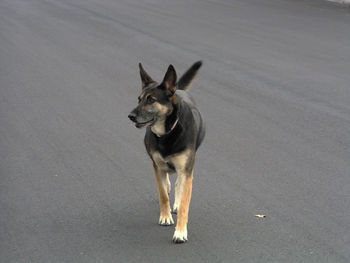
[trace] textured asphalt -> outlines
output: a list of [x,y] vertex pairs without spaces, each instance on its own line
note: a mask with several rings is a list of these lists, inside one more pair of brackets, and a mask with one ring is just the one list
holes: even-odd
[[[318,262],[350,262],[350,8],[319,0],[302,1],[282,0],[145,0],[0,0],[0,263],[112,262]],[[195,98],[207,124],[207,137],[198,152],[189,222],[189,242],[183,245],[171,244],[174,227],[157,226],[159,208],[152,166],[143,146],[143,130],[136,129],[126,116],[136,104],[140,88],[138,61],[156,80],[161,80],[168,65],[173,63],[179,76],[196,60],[203,60],[203,66],[190,91]],[[255,214],[265,214],[267,218],[257,218]]]

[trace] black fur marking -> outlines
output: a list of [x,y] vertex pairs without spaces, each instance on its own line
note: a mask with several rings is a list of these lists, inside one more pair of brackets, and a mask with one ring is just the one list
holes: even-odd
[[178,82],[177,87],[180,90],[188,90],[191,85],[192,82],[203,62],[199,61],[195,63],[181,76],[181,77]]
[[178,116],[178,105],[173,105],[173,109],[172,113],[168,116],[165,122],[165,133],[169,133],[170,130],[176,128],[174,127],[175,123],[177,126]]
[[149,85],[149,84],[154,82],[154,81],[143,68],[142,64],[140,62],[139,64],[140,73],[142,84],[142,88],[144,88]]

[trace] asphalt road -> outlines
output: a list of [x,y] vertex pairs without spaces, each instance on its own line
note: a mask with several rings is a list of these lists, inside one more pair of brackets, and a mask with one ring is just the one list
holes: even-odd
[[[0,263],[104,262],[318,262],[350,262],[350,8],[324,1],[260,0],[192,0],[188,1],[156,0],[0,0]],[[203,60],[204,64],[191,90],[207,123],[207,137],[198,152],[189,222],[189,242],[183,245],[171,244],[174,227],[160,227],[157,223],[159,214],[156,187],[151,163],[143,147],[143,130],[136,129],[126,117],[136,103],[141,88],[138,70],[139,61],[156,80],[161,80],[168,65],[173,63],[179,76],[196,60]],[[255,214],[266,214],[267,218],[256,218]]]

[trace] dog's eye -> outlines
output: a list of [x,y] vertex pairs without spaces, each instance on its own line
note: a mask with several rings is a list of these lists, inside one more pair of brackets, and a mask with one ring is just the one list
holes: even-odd
[[155,99],[153,97],[149,96],[147,98],[147,103],[151,104],[151,103],[155,102]]

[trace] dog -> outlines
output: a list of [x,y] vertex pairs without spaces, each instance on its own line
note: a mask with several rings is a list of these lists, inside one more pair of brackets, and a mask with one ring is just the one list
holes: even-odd
[[203,62],[199,61],[191,66],[182,76],[178,82],[176,72],[173,66],[169,65],[163,80],[160,84],[153,80],[144,69],[140,62],[139,67],[142,85],[142,90],[138,100],[138,105],[128,116],[137,128],[147,127],[145,135],[144,142],[147,152],[153,163],[154,172],[156,180],[159,197],[160,211],[159,224],[163,226],[173,225],[174,221],[172,217],[169,199],[169,194],[171,189],[171,185],[169,179],[169,174],[177,173],[177,177],[175,185],[175,199],[173,207],[173,213],[177,215],[177,222],[173,238],[173,242],[178,243],[185,243],[188,239],[187,229],[189,206],[191,198],[194,167],[196,151],[203,141],[205,134],[205,125],[192,97],[187,92]]

